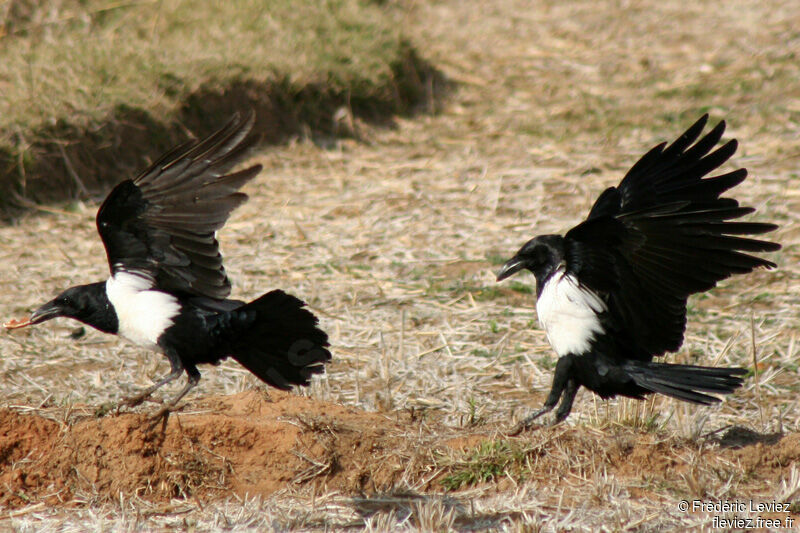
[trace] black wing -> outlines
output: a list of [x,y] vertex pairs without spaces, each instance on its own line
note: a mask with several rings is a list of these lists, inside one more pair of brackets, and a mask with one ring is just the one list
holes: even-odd
[[251,113],[243,119],[237,115],[224,127],[201,141],[191,141],[176,148],[163,156],[148,169],[133,180],[126,180],[113,189],[100,208],[96,219],[98,230],[105,246],[112,274],[122,271],[145,277],[162,290],[219,299],[227,298],[231,285],[223,267],[215,232],[223,226],[232,210],[244,202],[248,196],[237,190],[258,174],[262,166],[256,165],[234,173],[227,173],[245,154],[257,139],[248,137],[255,118]]
[[589,287],[608,296],[609,312],[613,321],[636,345],[638,357],[645,359],[678,349],[682,343],[686,322],[686,303],[689,295],[708,290],[718,282],[734,274],[747,273],[760,266],[773,268],[776,264],[749,253],[777,251],[781,245],[741,236],[762,234],[777,229],[775,224],[732,221],[755,211],[748,207],[740,207],[736,200],[720,196],[744,180],[747,173],[745,168],[707,179],[702,179],[730,158],[738,146],[734,139],[712,152],[724,133],[725,123],[721,122],[697,142],[708,118],[706,114],[668,147],[665,142],[653,148],[632,167],[618,186],[607,189],[594,204],[587,219],[565,235],[568,269]]

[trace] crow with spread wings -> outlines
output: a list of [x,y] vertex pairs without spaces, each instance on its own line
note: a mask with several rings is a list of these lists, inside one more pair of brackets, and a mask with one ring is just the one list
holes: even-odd
[[525,268],[536,278],[537,315],[558,358],[552,385],[543,407],[517,425],[517,432],[529,427],[536,418],[558,406],[555,423],[567,418],[580,385],[607,399],[619,395],[639,399],[651,393],[661,393],[684,401],[708,405],[720,400],[712,394],[729,394],[743,384],[744,368],[718,368],[653,362],[654,356],[678,350],[684,339],[687,297],[708,290],[731,275],[748,273],[758,267],[775,268],[775,263],[750,254],[777,251],[779,244],[747,237],[776,230],[775,224],[735,221],[755,211],[722,194],[744,181],[747,173],[744,168],[710,178],[703,178],[730,158],[738,147],[733,139],[712,152],[726,129],[723,121],[700,139],[708,117],[703,116],[672,144],[661,143],[646,153],[630,170],[618,186],[606,189],[597,200],[586,219],[563,235],[543,235],[530,240],[502,268],[497,276],[498,282]]
[[6,328],[20,328],[62,316],[75,319],[106,333],[116,334],[136,344],[165,354],[171,366],[171,372],[138,395],[124,400],[121,405],[136,405],[151,395],[155,390],[187,373],[186,386],[155,415],[167,414],[199,381],[198,363],[216,364],[230,356],[265,382],[280,389],[309,384],[311,375],[324,372],[324,365],[330,358],[327,335],[317,327],[317,319],[300,299],[276,289],[249,303],[228,299],[232,287],[224,269],[216,235],[234,209],[248,199],[239,189],[261,171],[260,164],[230,173],[256,139],[249,135],[255,119],[252,113],[243,119],[236,115],[226,126],[203,140],[189,142],[170,151],[135,179],[123,181],[112,190],[98,211],[96,223],[107,253],[111,276],[107,281],[72,287],[34,311],[27,320],[6,322]]

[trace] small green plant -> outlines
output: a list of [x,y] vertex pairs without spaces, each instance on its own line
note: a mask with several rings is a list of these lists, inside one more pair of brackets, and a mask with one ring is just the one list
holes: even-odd
[[485,256],[485,257],[488,262],[495,266],[503,265],[506,261],[506,259],[503,255],[490,253]]
[[491,482],[508,475],[517,480],[522,480],[529,471],[527,460],[531,450],[515,442],[507,440],[497,440],[495,441],[485,441],[473,450],[466,452],[464,458],[453,466],[452,473],[445,477],[441,482],[446,490],[453,491],[479,483]]
[[503,295],[501,288],[490,286],[488,287],[480,287],[469,289],[473,294],[474,299],[479,302],[484,301],[493,300]]
[[556,362],[554,360],[552,356],[548,355],[544,355],[537,360],[537,363],[543,368],[547,370],[554,370]]
[[478,403],[474,396],[470,396],[467,401],[468,407],[468,413],[466,422],[464,425],[467,427],[471,427],[475,426],[479,424],[482,418],[478,414]]
[[512,281],[507,285],[513,291],[525,294],[531,294],[534,292],[532,286],[518,281]]

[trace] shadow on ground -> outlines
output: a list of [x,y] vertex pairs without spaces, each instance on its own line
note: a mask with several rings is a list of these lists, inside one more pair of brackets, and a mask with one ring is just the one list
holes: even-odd
[[731,426],[720,435],[714,435],[709,437],[709,441],[718,445],[723,448],[739,449],[761,443],[768,445],[774,445],[778,443],[784,435],[780,432],[768,433],[761,433],[746,427],[740,426]]

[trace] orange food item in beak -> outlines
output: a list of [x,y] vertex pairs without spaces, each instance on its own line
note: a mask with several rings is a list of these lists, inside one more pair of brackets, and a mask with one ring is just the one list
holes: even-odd
[[7,329],[15,329],[25,327],[32,324],[29,316],[21,320],[12,319],[2,325]]

